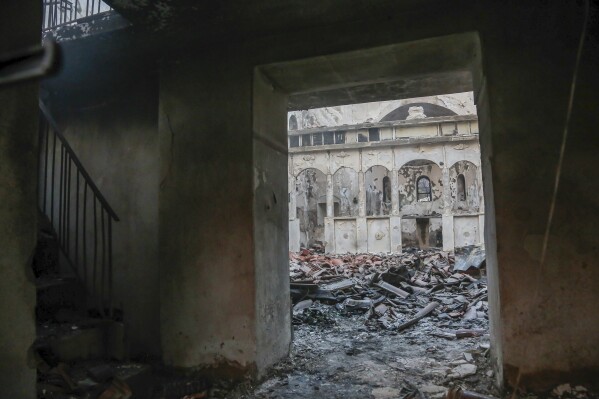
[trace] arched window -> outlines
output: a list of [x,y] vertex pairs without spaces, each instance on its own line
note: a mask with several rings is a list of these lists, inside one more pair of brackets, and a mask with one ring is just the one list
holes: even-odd
[[295,115],[291,115],[289,119],[288,131],[289,130],[297,130],[298,128],[298,124]]
[[463,174],[459,174],[457,178],[457,197],[458,201],[466,201],[466,189],[465,178]]
[[417,181],[417,202],[428,202],[432,201],[432,195],[431,184],[429,178],[425,176],[421,176]]

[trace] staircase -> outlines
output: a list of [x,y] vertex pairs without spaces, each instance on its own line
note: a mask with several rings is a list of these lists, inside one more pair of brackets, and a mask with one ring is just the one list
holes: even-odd
[[38,354],[48,363],[69,362],[76,360],[122,358],[124,354],[124,333],[121,312],[115,308],[113,298],[113,223],[119,221],[118,217],[89,175],[60,130],[45,105],[40,100],[39,161],[39,229],[37,250],[32,264],[37,286],[37,302],[36,311],[38,338],[35,346]]

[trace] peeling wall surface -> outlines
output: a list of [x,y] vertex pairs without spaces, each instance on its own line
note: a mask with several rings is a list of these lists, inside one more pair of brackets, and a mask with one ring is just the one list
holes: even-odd
[[[288,125],[294,127],[298,124],[305,128],[289,130],[289,181],[294,183],[289,192],[290,203],[295,204],[295,212],[290,212],[290,251],[320,243],[325,245],[325,250],[334,253],[369,251],[374,252],[398,252],[404,247],[439,247],[449,250],[466,245],[478,245],[483,243],[480,220],[483,216],[483,196],[477,121],[471,92],[421,98],[288,112]],[[339,121],[365,120],[369,123],[338,125]],[[469,219],[453,219],[455,215],[469,216]]]
[[334,198],[337,203],[338,200],[338,207],[335,203],[334,216],[349,217],[357,217],[359,209],[358,203],[359,199],[358,173],[354,169],[347,167],[340,167],[333,175],[333,188]]
[[472,92],[459,93],[407,99],[347,105],[328,107],[297,111],[293,111],[289,113],[289,118],[293,117],[297,125],[297,129],[304,129],[320,127],[331,127],[343,125],[354,125],[379,121],[387,115],[398,108],[413,103],[428,103],[444,107],[459,115],[476,115],[476,108],[474,104]]
[[327,184],[326,177],[320,170],[309,168],[304,170],[297,176],[295,185],[296,205],[297,218],[299,221],[300,241],[300,245],[304,247],[311,246],[316,243],[324,241],[324,218],[326,215],[326,188]]
[[[443,211],[443,185],[441,168],[438,165],[431,161],[421,159],[408,162],[399,169],[399,202],[400,212],[404,215],[420,216],[438,215]],[[425,179],[430,183],[430,199],[426,195],[428,184]]]

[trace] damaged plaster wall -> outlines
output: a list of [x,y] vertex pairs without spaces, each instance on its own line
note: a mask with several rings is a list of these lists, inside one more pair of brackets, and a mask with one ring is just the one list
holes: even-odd
[[[401,214],[410,215],[428,215],[441,214],[443,206],[443,185],[441,168],[436,163],[426,160],[413,160],[402,166],[399,170],[399,203]],[[431,196],[430,200],[417,199],[417,183],[421,177],[428,178],[430,182]]]
[[365,173],[366,210],[366,216],[374,216],[389,215],[391,211],[391,181],[388,170],[383,166],[377,165],[369,168]]
[[428,248],[443,248],[443,240],[442,221],[441,217],[428,217],[424,218],[404,217],[401,222],[401,232],[402,246],[405,247]]
[[344,125],[351,125],[372,122],[378,122],[391,112],[397,108],[412,103],[423,102],[438,105],[447,108],[459,115],[476,115],[476,108],[474,104],[472,92],[465,92],[442,95],[387,101],[337,106],[289,112],[289,118],[293,116],[299,129],[303,129],[319,127],[330,127]]
[[[306,236],[317,234],[319,243],[322,236],[327,251],[339,253],[357,251],[399,252],[402,247],[440,247],[448,251],[456,247],[455,232],[471,227],[467,234],[474,239],[460,239],[457,243],[472,242],[482,244],[484,240],[478,231],[483,229],[482,212],[482,183],[480,171],[480,148],[478,142],[478,123],[476,115],[458,115],[454,111],[437,104],[441,95],[423,98],[401,100],[399,107],[390,111],[381,103],[354,104],[335,110],[340,117],[348,117],[359,111],[364,113],[383,108],[387,113],[384,117],[388,124],[373,128],[363,124],[346,126],[346,130],[331,131],[326,128],[307,130],[288,129],[290,152],[289,160],[290,202],[298,210],[290,213],[290,251],[316,243]],[[454,228],[452,216],[457,214],[471,215],[480,222],[476,225],[470,223]],[[465,93],[461,103],[467,108],[473,107],[472,93]],[[288,116],[288,125],[295,128],[299,114],[291,112]],[[431,120],[424,112],[435,112]],[[386,220],[369,220],[380,216]],[[344,137],[339,143],[337,135]],[[329,107],[320,111],[332,111]],[[357,230],[350,234],[351,227]]]
[[475,212],[479,212],[482,195],[481,190],[479,190],[479,184],[477,167],[472,162],[466,161],[459,161],[450,167],[449,172],[449,182],[451,190],[452,204],[452,211],[457,214],[462,213]]
[[326,195],[327,179],[323,172],[317,169],[309,168],[304,170],[297,176],[295,185],[296,203],[296,213],[300,228],[300,246],[307,247],[314,245],[315,243],[324,241],[324,218],[326,215]]
[[[332,192],[321,197],[330,199],[328,218],[356,218],[338,223],[332,220],[324,221],[324,243],[328,251],[400,251],[403,246],[440,247],[449,250],[455,248],[453,214],[481,216],[484,205],[482,199],[482,177],[479,170],[480,160],[480,148],[478,142],[478,122],[472,92],[461,93],[295,111],[287,113],[290,152],[289,161],[289,180],[297,179],[305,168],[314,168],[326,175],[327,186],[332,179]],[[311,241],[305,238],[305,218],[303,193],[296,198],[290,186],[290,202],[298,204],[297,212],[290,214],[290,250],[297,250]],[[485,240],[473,229],[470,233],[480,245]],[[386,221],[372,221],[367,218],[388,217]],[[421,218],[419,225],[405,216]],[[483,229],[484,223],[480,217],[477,231]],[[352,225],[357,231],[349,235],[348,230]],[[418,187],[427,192],[418,196]],[[326,204],[320,204],[317,209],[326,209]],[[427,223],[430,216],[436,217],[432,223]]]
[[334,197],[339,199],[339,206],[335,208],[334,216],[350,217],[354,217],[358,216],[359,200],[358,173],[354,169],[347,167],[341,167],[333,174],[333,187]]

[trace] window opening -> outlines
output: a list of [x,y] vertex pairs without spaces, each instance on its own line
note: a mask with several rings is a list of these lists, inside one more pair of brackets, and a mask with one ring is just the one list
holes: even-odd
[[324,144],[326,145],[335,144],[335,136],[334,132],[325,132],[323,135]]
[[465,178],[463,174],[459,174],[457,178],[457,195],[458,201],[466,201],[466,189]]
[[380,141],[380,132],[378,128],[368,128],[369,136],[368,140],[372,142],[373,141]]
[[345,132],[335,132],[335,144],[344,144],[345,142]]
[[425,176],[421,176],[417,181],[417,202],[428,202],[432,201],[432,197],[431,184],[429,178]]
[[303,134],[301,137],[301,145],[304,146],[311,146],[311,135],[309,134]]
[[292,147],[299,147],[300,145],[300,137],[298,136],[290,136],[289,139],[289,146]]
[[313,146],[322,145],[323,143],[323,138],[322,133],[316,133],[312,134],[312,144]]
[[296,115],[292,115],[289,119],[288,131],[289,130],[296,130],[298,129],[298,125],[297,120],[295,116]]

